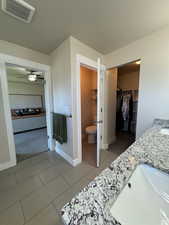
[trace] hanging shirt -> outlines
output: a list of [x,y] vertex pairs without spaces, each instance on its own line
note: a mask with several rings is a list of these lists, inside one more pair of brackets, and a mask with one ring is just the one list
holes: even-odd
[[130,101],[131,95],[125,95],[124,97],[123,95],[122,108],[122,112],[123,120],[126,121],[129,117],[129,113]]

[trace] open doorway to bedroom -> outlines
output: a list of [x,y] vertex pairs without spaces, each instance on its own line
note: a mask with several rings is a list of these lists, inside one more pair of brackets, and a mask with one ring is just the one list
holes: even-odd
[[29,69],[29,68],[18,66],[10,64],[6,64],[6,72],[8,84],[8,92],[10,107],[12,123],[16,154],[17,163],[34,156],[43,152],[48,151],[48,140],[47,129],[46,114],[45,91],[45,80],[43,71]]

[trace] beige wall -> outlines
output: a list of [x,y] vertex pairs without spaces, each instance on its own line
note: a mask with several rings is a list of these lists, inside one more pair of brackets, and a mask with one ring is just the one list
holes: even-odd
[[[72,108],[71,101],[71,74],[70,53],[70,39],[66,39],[51,55],[52,61],[52,71],[53,91],[53,96],[54,112],[65,114],[70,114],[72,113],[71,108]],[[56,148],[64,152],[71,157],[72,157],[73,153],[72,132],[72,118],[67,118],[68,138],[68,142],[62,145],[58,144],[57,144]]]
[[89,69],[85,67],[81,66],[81,107],[81,113],[82,131],[82,138],[85,138],[86,136],[85,128],[88,126],[93,125],[93,120],[94,122],[97,112],[97,101],[93,99],[95,93],[97,93],[93,90],[96,89],[97,85],[97,75],[96,71]]
[[72,37],[70,37],[71,49],[71,69],[72,89],[71,87],[72,93],[72,114],[73,118],[72,118],[74,126],[73,127],[73,138],[74,136],[73,143],[73,150],[74,148],[73,157],[74,159],[77,158],[77,146],[78,144],[77,135],[78,137],[77,132],[78,128],[77,123],[78,112],[77,111],[76,98],[73,97],[76,96],[77,90],[76,82],[77,78],[77,71],[76,62],[77,64],[76,58],[77,54],[79,54],[89,58],[90,59],[95,60],[96,62],[98,57],[102,58],[102,54],[101,54],[95,50],[84,44],[76,39]]
[[30,83],[31,84],[27,83],[15,82],[8,81],[8,88],[9,94],[23,94],[30,95],[28,94],[33,95],[43,95],[44,93],[44,88],[42,84],[36,84],[38,85],[34,84]]
[[117,89],[117,68],[114,68],[106,72],[105,85],[105,90],[104,109],[105,110],[104,119],[105,122],[104,125],[103,144],[103,146],[106,150],[110,144],[114,141],[115,141],[116,136],[115,132],[116,124],[116,107]]
[[0,81],[0,164],[3,163],[8,162],[10,160],[9,151],[8,143],[7,132],[4,116],[4,104],[2,96],[2,92],[1,83]]
[[139,88],[139,71],[134,71],[136,72],[129,72],[119,75],[118,76],[117,87],[123,90],[138,90]]
[[[76,95],[76,58],[77,54],[81,54],[94,60],[96,60],[101,54],[74,38],[71,37],[66,40],[51,54],[52,62],[52,71],[53,89],[54,111],[61,113],[67,113],[67,112],[72,114],[72,118],[68,120],[68,143],[63,145],[59,145],[58,148],[63,152],[70,156],[73,160],[77,158],[77,147],[76,149],[77,143],[77,123],[76,125],[77,113],[76,102],[73,96]],[[72,126],[73,123],[76,126]]]
[[0,53],[9,55],[14,56],[25,59],[29,60],[43,64],[50,65],[51,62],[50,57],[49,55],[41,53],[37,51],[32,50],[18,45],[11,43],[6,41],[0,40]]
[[131,44],[125,47],[115,51],[110,54],[104,56],[104,61],[108,67],[113,67],[134,61],[137,59],[141,59],[140,73],[139,94],[138,110],[137,125],[137,137],[141,135],[146,129],[152,126],[152,123],[155,118],[169,119],[169,103],[168,105],[169,93],[168,91],[169,87],[169,26],[163,29],[150,35]]

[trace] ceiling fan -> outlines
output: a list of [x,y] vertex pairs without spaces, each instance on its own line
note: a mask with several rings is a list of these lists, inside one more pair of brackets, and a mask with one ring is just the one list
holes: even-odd
[[26,69],[26,68],[21,71],[20,70],[22,69],[19,69],[19,75],[15,76],[18,78],[24,78],[26,76],[27,79],[32,82],[35,82],[39,80],[39,81],[43,81],[44,79],[44,77],[43,72],[34,70]]
[[28,74],[28,80],[32,82],[34,82],[38,80],[44,80],[43,73],[39,71],[30,70],[26,70],[28,71],[27,76]]

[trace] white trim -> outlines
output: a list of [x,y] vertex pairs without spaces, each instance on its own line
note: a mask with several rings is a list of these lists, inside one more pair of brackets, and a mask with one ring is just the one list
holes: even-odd
[[16,57],[4,54],[0,54],[0,64],[1,64],[0,68],[0,72],[2,83],[3,100],[4,102],[5,117],[6,125],[7,129],[9,146],[10,158],[9,162],[4,163],[0,165],[0,170],[2,170],[16,165],[16,156],[14,140],[13,133],[12,123],[8,93],[8,88],[6,70],[6,64],[11,64],[29,68],[32,69],[39,70],[43,71],[45,75],[46,85],[45,99],[46,101],[46,115],[47,127],[47,131],[49,138],[48,145],[50,150],[54,150],[54,147],[52,135],[52,115],[51,113],[53,109],[52,92],[51,85],[51,81],[50,66],[42,64]]
[[55,149],[56,153],[57,153],[67,161],[74,167],[81,163],[77,157],[77,159],[73,159],[73,158],[63,151],[56,145]]
[[109,144],[107,143],[103,143],[102,145],[102,149],[105,150],[109,149],[109,145],[113,144],[116,140],[116,136],[113,136]]
[[107,150],[109,148],[109,144],[102,144],[102,148],[103,150]]
[[[77,131],[77,135],[76,137],[73,132],[73,140],[75,140],[75,144],[77,153],[77,159],[78,164],[82,162],[82,148],[81,125],[81,100],[80,79],[80,66],[83,65],[84,65],[92,69],[98,70],[96,69],[98,68],[97,61],[94,61],[84,56],[77,54],[76,57],[76,72],[73,81],[73,87],[75,87],[76,91],[77,92],[73,92],[73,104],[77,105],[76,106],[76,112],[73,112],[72,115],[77,115],[75,119],[74,117],[72,121],[73,125],[73,129],[76,129]],[[105,66],[101,66],[102,69],[105,69]],[[101,142],[101,146],[102,148],[102,144]],[[71,109],[74,110],[74,109],[75,108]],[[103,92],[104,94],[104,89]],[[103,126],[104,128],[104,123]]]
[[[140,94],[141,96],[140,85],[141,73],[140,73],[142,66],[143,59],[142,57],[138,57],[134,59],[133,59],[130,61],[124,62],[120,64],[117,64],[112,66],[108,66],[107,65],[106,70],[110,70],[111,69],[120,67],[134,62],[139,61],[137,60],[141,61],[140,65],[139,76],[139,84],[138,91],[139,89],[138,94],[138,104],[137,108],[139,109],[140,101]],[[136,121],[136,133],[135,135],[137,140],[138,136],[138,128],[137,130],[138,122],[138,114],[137,112]],[[116,120],[115,121],[116,123]]]
[[10,165],[15,166],[16,164],[16,157],[14,140],[12,128],[12,123],[10,109],[9,101],[8,96],[8,87],[6,73],[5,63],[0,56],[0,74],[2,93],[3,104],[5,117],[5,122],[7,131],[9,154],[9,161],[5,162],[0,164],[0,170],[6,169],[9,168]]
[[16,163],[14,160],[9,161],[11,162],[7,162],[0,164],[0,171],[7,169],[11,167],[13,167],[17,164]]

